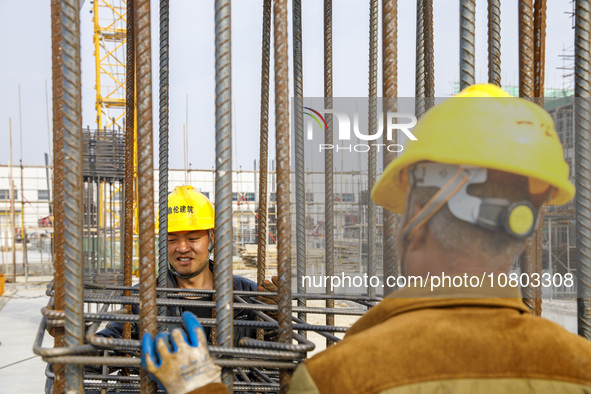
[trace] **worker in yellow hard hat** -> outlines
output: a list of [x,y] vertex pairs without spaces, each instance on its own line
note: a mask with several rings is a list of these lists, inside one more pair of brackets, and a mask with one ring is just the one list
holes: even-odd
[[[372,199],[387,209],[401,214],[402,225],[399,235],[402,275],[396,283],[400,287],[358,320],[348,331],[343,341],[306,361],[297,368],[290,383],[290,393],[492,393],[503,392],[526,393],[586,393],[591,391],[591,342],[575,335],[547,320],[532,315],[522,298],[519,285],[526,282],[535,288],[553,285],[538,273],[518,275],[509,271],[536,227],[543,204],[559,205],[570,201],[575,193],[559,139],[549,114],[532,102],[512,97],[495,85],[473,85],[429,110],[412,130],[416,139],[407,143],[402,154],[387,167],[372,191]],[[206,360],[199,365],[205,373],[192,382],[190,394],[224,392],[224,386],[216,382],[216,369]],[[207,353],[205,343],[193,343],[178,355],[188,364]],[[161,364],[148,363],[144,366],[156,376],[170,366],[179,364],[166,355],[160,355]],[[574,286],[572,273],[560,277],[563,285]],[[186,327],[194,333],[200,329],[189,319]]]

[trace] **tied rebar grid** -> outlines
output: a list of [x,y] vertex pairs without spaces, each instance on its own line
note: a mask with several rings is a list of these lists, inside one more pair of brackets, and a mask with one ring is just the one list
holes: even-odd
[[[157,332],[156,274],[155,269],[154,226],[154,190],[153,167],[153,137],[151,63],[151,33],[150,0],[135,0],[134,16],[135,20],[136,58],[136,75],[138,124],[137,135],[138,169],[138,210],[139,232],[139,256],[140,278],[139,292],[140,300],[140,336],[150,332],[154,337]],[[141,393],[155,393],[157,389],[155,382],[151,380],[147,372],[141,370],[140,376]]]
[[[270,56],[270,37],[271,15],[271,0],[264,0],[263,9],[262,53],[261,66],[261,99],[260,122],[260,148],[259,171],[259,192],[257,254],[257,287],[262,286],[265,279],[266,267],[267,223],[267,207],[268,167],[268,135],[269,113],[269,78]],[[264,334],[263,330],[257,330],[257,340],[264,340]]]
[[501,87],[501,19],[500,0],[488,0],[488,82]]
[[460,3],[460,90],[461,90],[475,83],[475,0],[461,0]]
[[[383,94],[384,120],[383,124],[387,125],[387,111],[395,112],[397,108],[395,101],[397,97],[397,78],[398,74],[397,65],[397,0],[385,0],[382,5],[382,33],[383,39],[382,46]],[[399,230],[399,216],[383,208],[383,277],[384,279],[390,276],[397,276],[400,271],[398,254],[396,248],[396,235]],[[396,157],[396,153],[383,149],[383,168],[385,170],[389,163]],[[383,143],[386,145],[390,143],[394,144],[398,143],[397,133],[393,133],[393,140],[388,142],[386,132],[383,135]],[[384,297],[395,288],[387,286],[384,282]]]
[[[325,274],[326,276],[331,277],[334,275],[334,176],[333,170],[334,166],[334,157],[332,149],[326,149],[324,157],[325,167]],[[333,83],[332,40],[332,0],[324,0],[324,105],[325,109],[333,109]],[[325,114],[325,119],[327,123],[325,134],[325,144],[333,144],[333,118],[332,114]],[[334,315],[326,314],[326,325],[335,325],[335,320]],[[326,308],[334,308],[334,300],[326,300]],[[334,294],[333,288],[327,286],[325,289],[325,294]],[[333,342],[327,339],[326,344],[329,347]],[[298,292],[302,291],[298,287]]]
[[[215,0],[215,48],[216,92],[215,104],[216,108],[216,168],[215,191],[216,208],[215,217],[216,238],[215,247],[215,272],[217,296],[216,300],[217,338],[217,344],[221,347],[233,347],[233,289],[232,266],[232,161],[231,150],[232,146],[231,133],[232,120],[231,115],[231,7],[230,0]],[[222,381],[232,392],[233,377],[232,370],[227,368],[222,370]]]
[[591,39],[590,35],[591,27],[591,0],[577,0],[575,14],[575,130],[576,196],[577,247],[578,265],[578,334],[591,340],[591,184],[591,138],[591,56],[590,51]]
[[[370,4],[370,37],[369,60],[369,134],[373,135],[377,133],[377,97],[378,51],[378,0],[372,0]],[[370,197],[368,199],[368,277],[377,276],[377,206]],[[368,153],[368,196],[370,196],[371,192],[376,181],[377,171],[377,151],[371,148]],[[368,295],[371,297],[375,296],[377,290],[372,286],[368,286]]]
[[[533,9],[532,0],[519,0],[519,96],[529,98],[533,96],[534,90],[534,45],[533,22]],[[538,272],[539,265],[537,249],[538,247],[536,234],[528,238],[525,252],[521,255],[521,271],[531,276],[533,273]],[[522,289],[524,301],[533,314],[537,315],[541,315],[541,293],[540,288],[528,286]]]
[[[296,263],[297,269],[296,273],[297,293],[304,293],[304,287],[301,280],[306,274],[306,201],[305,178],[304,145],[303,108],[303,66],[302,43],[302,29],[301,0],[293,0],[292,8],[293,12],[293,34],[294,94],[294,122],[295,166],[296,222]],[[298,306],[306,306],[306,300],[299,297],[297,301]],[[300,313],[297,317],[305,321],[307,315]],[[305,336],[305,333],[301,332],[299,333]]]
[[[61,24],[61,7],[60,0],[52,0],[51,5],[52,51],[52,83],[53,117],[53,161],[54,175],[53,179],[54,201],[54,283],[54,308],[64,310],[65,295],[64,258],[64,222],[63,217],[64,213],[63,196],[64,191],[63,166],[63,143],[62,116],[63,110],[62,95],[62,52],[61,43],[62,39]],[[65,391],[65,365],[57,364],[54,369],[55,373],[54,389],[58,394]],[[63,327],[54,327],[54,348],[63,347],[65,343]],[[16,276],[16,270],[12,273]]]
[[[534,97],[539,98],[544,98],[545,62],[545,49],[546,27],[546,11],[547,7],[546,0],[535,0],[533,13],[534,19],[534,31],[533,35],[534,43],[534,83],[533,87],[534,91]],[[543,102],[537,103],[543,106]]]
[[[134,194],[134,164],[135,154],[134,150],[135,138],[134,134],[135,126],[135,54],[134,29],[134,0],[127,0],[126,39],[127,43],[126,72],[126,86],[125,159],[124,196],[124,237],[123,242],[124,286],[132,286],[133,246],[133,228],[134,210],[133,206]],[[123,339],[131,339],[131,324],[123,324]],[[123,296],[131,296],[131,291],[125,291]],[[127,306],[127,311],[131,314],[131,306]]]
[[[61,64],[62,88],[63,166],[63,200],[65,291],[65,342],[68,347],[83,345],[85,329],[83,317],[83,268],[82,264],[83,196],[82,163],[82,134],[80,63],[80,18],[77,0],[61,0],[61,38],[62,60]],[[65,370],[65,391],[69,393],[83,391],[83,366],[67,364]]]
[[[168,227],[167,223],[168,213],[168,184],[169,134],[169,121],[168,117],[169,107],[169,82],[168,78],[169,62],[169,0],[160,0],[160,78],[159,93],[160,97],[159,108],[159,206],[159,245],[158,268],[158,276],[157,281],[158,287],[167,287],[168,264],[167,247],[167,235]],[[163,306],[158,309],[158,316],[166,316],[166,307]],[[159,325],[158,331],[164,331],[165,325]],[[159,297],[166,297],[166,293],[161,293]]]
[[[277,182],[277,238],[278,278],[279,282],[278,291],[278,319],[279,323],[278,338],[280,343],[291,344],[292,338],[291,276],[291,260],[290,185],[289,110],[288,40],[287,0],[275,0],[273,12],[274,38],[275,86],[275,116],[276,138]],[[290,378],[289,371],[283,369],[280,373],[281,392],[286,394]]]

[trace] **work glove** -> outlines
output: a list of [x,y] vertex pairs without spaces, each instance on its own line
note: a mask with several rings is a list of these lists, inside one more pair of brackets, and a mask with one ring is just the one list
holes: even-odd
[[213,382],[221,382],[221,368],[215,365],[209,353],[205,334],[203,328],[193,313],[184,312],[182,316],[188,336],[181,329],[175,328],[171,334],[164,332],[158,334],[154,340],[151,334],[145,333],[142,339],[142,367],[169,393],[184,394]]
[[[258,291],[265,291],[277,293],[278,291],[278,276],[272,276],[271,281],[267,280],[264,280],[262,285],[258,287]],[[272,295],[274,296],[268,295],[270,296],[259,296],[258,299],[263,302],[270,305],[277,305],[277,295]]]

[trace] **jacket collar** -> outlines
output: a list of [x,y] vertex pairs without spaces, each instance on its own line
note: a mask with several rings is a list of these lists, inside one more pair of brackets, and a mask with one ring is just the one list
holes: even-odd
[[458,288],[452,287],[439,287],[431,291],[430,286],[422,287],[408,287],[400,289],[392,293],[362,316],[347,332],[347,336],[359,333],[379,324],[395,316],[412,311],[423,309],[465,306],[490,307],[512,308],[524,313],[529,313],[528,307],[522,302],[520,287],[498,287],[496,282],[492,283],[485,278],[483,285],[477,288],[465,287]]

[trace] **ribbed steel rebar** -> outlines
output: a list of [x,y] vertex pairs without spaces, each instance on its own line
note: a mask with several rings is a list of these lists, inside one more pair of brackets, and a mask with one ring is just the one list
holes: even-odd
[[460,90],[461,90],[475,83],[475,0],[461,0],[460,3]]
[[[293,41],[294,87],[294,124],[295,166],[296,222],[296,281],[298,294],[305,292],[301,279],[306,275],[306,201],[305,178],[304,147],[303,106],[303,66],[302,43],[302,29],[301,0],[293,0],[292,6],[293,12]],[[306,306],[306,300],[300,298],[297,302],[299,306]],[[306,318],[305,314],[298,314],[299,318],[305,320]]]
[[[169,83],[168,79],[169,61],[168,53],[169,49],[169,4],[168,0],[160,0],[160,87],[159,96],[160,100],[159,115],[159,197],[159,245],[158,268],[158,276],[157,281],[158,287],[166,287],[168,272],[167,242],[168,184],[169,128],[168,114],[169,110]],[[166,308],[161,306],[158,310],[158,315],[162,316],[166,316]],[[165,328],[164,325],[159,325],[158,330],[162,332]],[[166,293],[161,293],[159,297],[166,297]]]
[[[277,240],[278,278],[279,282],[278,291],[278,319],[279,323],[278,338],[280,343],[291,343],[292,338],[291,275],[291,225],[290,194],[290,152],[289,129],[289,110],[288,37],[287,0],[275,0],[273,22],[274,28],[275,100],[276,153],[277,167]],[[287,392],[288,385],[290,378],[288,371],[282,370],[280,375],[281,393]]]
[[424,25],[425,19],[424,15],[425,11],[425,0],[417,0],[416,25],[416,53],[415,76],[415,114],[418,119],[426,109],[426,69],[425,42]]
[[[383,101],[384,120],[383,124],[387,125],[387,111],[395,112],[397,108],[395,101],[398,95],[397,88],[397,79],[398,75],[397,64],[397,0],[384,0],[382,4],[382,53],[383,85]],[[399,230],[399,226],[398,215],[385,209],[383,211],[383,269],[384,295],[389,294],[393,289],[385,284],[387,276],[398,276],[399,268],[398,254],[396,248],[396,235]],[[384,170],[392,160],[396,157],[396,153],[383,149],[383,166]],[[397,133],[393,133],[393,140],[387,140],[387,135],[383,132],[383,144],[398,144]]]
[[[151,55],[151,35],[150,0],[135,0],[135,13],[136,65],[137,71],[136,75],[138,124],[137,133],[138,171],[138,201],[140,284],[139,288],[140,306],[140,336],[149,333],[156,336],[157,328],[156,320],[157,314],[154,233],[154,214],[153,137]],[[140,371],[142,393],[156,393],[156,385],[145,371]]]
[[[61,71],[62,75],[63,113],[63,149],[64,161],[63,169],[64,239],[65,289],[65,342],[67,346],[72,347],[84,344],[83,295],[82,236],[83,226],[83,216],[82,144],[81,133],[82,128],[80,62],[80,18],[77,0],[61,0],[61,25],[62,35],[61,40],[62,56]],[[65,392],[81,392],[83,388],[83,367],[75,365],[66,365],[65,384]]]
[[532,0],[519,0],[519,97],[533,97],[534,71],[534,54],[533,11]]
[[[534,93],[534,97],[539,98],[544,98],[545,59],[545,48],[546,26],[546,0],[535,0],[533,13],[534,21],[534,31],[533,35],[534,43],[534,83],[533,87]],[[540,247],[540,254],[541,252],[541,245]]]
[[501,87],[501,19],[500,0],[488,0],[488,82]]
[[[260,143],[259,176],[259,194],[258,217],[257,268],[257,286],[262,286],[265,279],[266,267],[267,225],[268,208],[267,207],[268,198],[267,194],[268,178],[268,136],[269,114],[269,83],[270,49],[271,13],[271,0],[264,0],[263,7],[262,52],[261,67],[261,99],[260,122]],[[264,340],[264,332],[258,329],[257,334],[257,340]]]
[[578,334],[591,340],[591,153],[591,55],[590,51],[591,43],[591,0],[577,0],[575,16],[575,139],[576,185],[577,189],[576,200],[577,244],[578,267]]
[[[53,247],[54,257],[54,278],[53,285],[55,290],[54,303],[56,308],[63,310],[65,301],[64,252],[64,222],[63,217],[64,213],[63,198],[64,189],[63,168],[63,145],[62,114],[63,110],[62,75],[61,65],[62,55],[61,7],[60,0],[52,0],[51,5],[52,35],[52,83],[53,117],[53,161],[54,175],[53,179],[54,201],[54,217],[53,221],[54,231],[54,243]],[[56,364],[54,369],[55,373],[54,387],[56,392],[60,393],[65,390],[65,365]],[[54,347],[61,347],[65,345],[63,328],[55,328],[54,335]]]
[[[215,225],[216,231],[215,254],[216,261],[215,268],[216,273],[217,337],[217,344],[222,347],[233,347],[233,317],[232,234],[232,161],[231,150],[232,146],[231,133],[232,120],[231,113],[231,8],[230,0],[215,0],[215,33],[216,107],[216,170],[215,193],[216,206]],[[222,373],[222,381],[232,391],[233,374],[231,370],[224,369]]]
[[434,37],[433,14],[433,0],[424,0],[424,14],[425,20],[423,24],[425,41],[424,45],[425,47],[425,69],[426,73],[425,80],[426,110],[433,106],[434,102],[435,88],[434,65]]
[[[334,163],[333,150],[329,149],[324,151],[325,193],[325,275],[330,277],[334,275],[334,194]],[[324,105],[325,109],[333,109],[333,81],[332,36],[332,0],[324,0]],[[333,118],[332,114],[325,114],[325,119],[327,123],[325,134],[325,144],[333,144]],[[335,325],[334,315],[326,314],[326,325]],[[326,300],[326,308],[334,308],[334,300]],[[325,294],[335,294],[331,287],[326,287]],[[327,346],[329,346],[334,342],[327,340]],[[298,292],[302,291],[298,287]]]
[[[377,133],[377,89],[378,85],[377,81],[378,69],[378,19],[379,15],[378,0],[372,0],[370,4],[370,37],[369,60],[369,132],[372,135]],[[377,206],[370,197],[368,200],[368,273],[369,277],[377,276],[377,267],[378,263],[377,254]],[[373,148],[368,151],[368,193],[370,193],[376,181],[377,173],[377,151]],[[376,295],[376,289],[370,285],[368,288],[368,294],[371,298]]]
[[[126,86],[125,159],[124,196],[124,223],[123,248],[124,286],[132,286],[133,250],[134,188],[134,153],[135,137],[134,133],[135,127],[135,53],[134,28],[134,0],[127,0],[127,32]],[[131,339],[131,324],[124,324],[123,329],[123,339]],[[124,296],[131,296],[131,291],[125,291]],[[128,307],[128,312],[131,313],[131,307]]]

